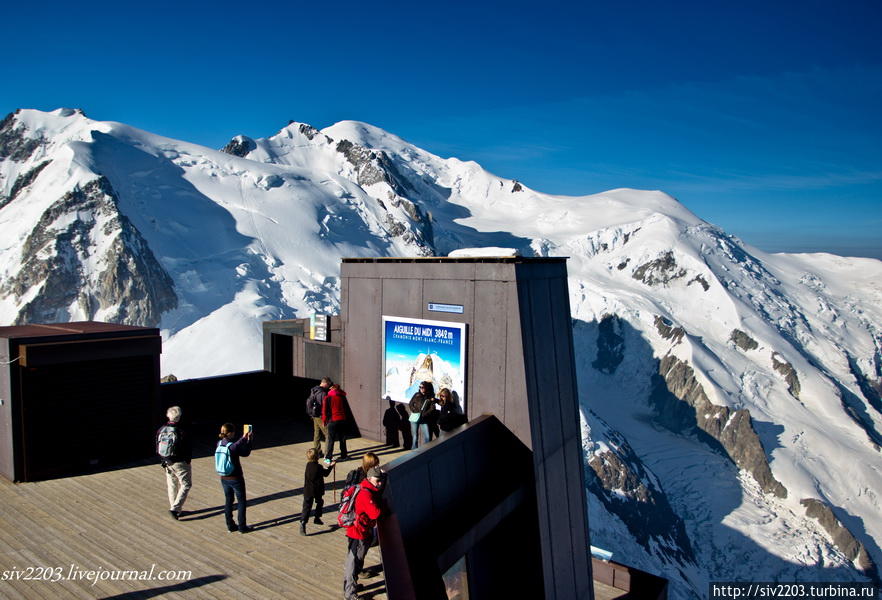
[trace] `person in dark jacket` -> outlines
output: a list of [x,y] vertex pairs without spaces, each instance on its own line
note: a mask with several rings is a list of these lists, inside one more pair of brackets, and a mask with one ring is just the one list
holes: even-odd
[[439,392],[438,397],[440,406],[438,423],[441,432],[439,437],[444,437],[450,432],[467,422],[466,418],[451,392],[448,388],[442,388]]
[[341,454],[338,460],[346,460],[348,456],[346,445],[346,431],[348,427],[348,417],[350,413],[345,393],[338,384],[332,384],[326,396],[323,407],[323,421],[328,429],[328,436],[325,454],[326,459],[330,460],[333,456],[334,444],[339,441]]
[[[232,532],[237,530],[241,533],[247,533],[251,529],[247,526],[246,517],[246,489],[244,475],[241,465],[240,458],[250,456],[251,449],[252,431],[247,432],[235,442],[236,428],[233,423],[225,423],[221,428],[219,438],[218,447],[224,446],[228,448],[233,466],[233,472],[229,475],[220,475],[221,483],[225,498],[225,517],[228,530]],[[232,511],[234,495],[237,503],[238,515],[238,524],[233,520]]]
[[387,445],[394,447],[399,447],[400,443],[399,434],[401,422],[401,418],[395,406],[397,403],[386,396],[390,407],[384,413],[382,423],[385,430],[385,440]]
[[184,503],[192,486],[192,443],[188,433],[181,423],[182,412],[180,406],[173,406],[167,409],[167,423],[157,431],[157,451],[160,455],[161,463],[166,473],[167,489],[170,507],[169,512],[172,518],[176,520],[181,516]]
[[314,523],[318,525],[324,524],[321,518],[323,506],[323,496],[325,489],[324,478],[330,474],[336,463],[334,460],[323,467],[318,463],[319,453],[315,448],[309,448],[306,453],[307,461],[304,478],[303,495],[303,503],[301,517],[300,534],[306,536],[306,524],[315,501]]
[[313,441],[313,446],[319,453],[319,459],[321,456],[321,442],[327,440],[328,436],[327,428],[322,419],[322,412],[325,398],[330,387],[333,383],[330,378],[324,376],[318,386],[313,387],[306,401],[306,411],[309,417],[312,419],[314,432]]
[[409,416],[414,448],[426,444],[430,441],[429,424],[430,412],[435,410],[434,388],[432,383],[428,381],[424,381],[419,384],[419,389],[412,397],[408,405],[410,415],[419,415],[418,420],[415,421],[416,417]]

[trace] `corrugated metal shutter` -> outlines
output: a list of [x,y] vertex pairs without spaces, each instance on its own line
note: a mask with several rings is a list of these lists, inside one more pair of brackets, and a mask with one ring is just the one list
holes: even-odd
[[156,387],[153,356],[136,356],[115,359],[64,363],[22,370],[22,415],[25,480],[36,480],[72,474],[97,466],[121,463],[132,459],[149,455],[152,442],[153,405]]

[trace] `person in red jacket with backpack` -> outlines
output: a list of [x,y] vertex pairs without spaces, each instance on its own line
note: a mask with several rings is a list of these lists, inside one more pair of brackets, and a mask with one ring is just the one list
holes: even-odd
[[374,530],[377,520],[381,514],[381,491],[385,482],[385,473],[377,466],[369,469],[366,478],[359,484],[361,488],[355,498],[354,506],[355,518],[353,524],[346,529],[346,535],[348,539],[348,550],[344,568],[344,599],[349,600],[357,600],[356,590],[358,575],[362,569],[366,555],[373,542]]
[[326,425],[328,432],[325,456],[327,461],[332,460],[335,441],[339,441],[341,454],[338,460],[346,460],[348,456],[346,444],[346,431],[348,427],[349,409],[345,393],[338,384],[333,384],[325,397],[322,412],[323,421]]

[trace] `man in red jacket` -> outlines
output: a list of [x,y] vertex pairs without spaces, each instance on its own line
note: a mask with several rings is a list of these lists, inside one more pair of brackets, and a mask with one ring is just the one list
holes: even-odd
[[327,461],[332,460],[335,441],[339,441],[341,454],[339,460],[347,460],[346,434],[349,411],[345,392],[337,384],[333,384],[325,397],[322,409],[322,418],[328,430],[325,457]]
[[385,479],[385,473],[378,467],[373,467],[367,471],[367,477],[359,484],[361,488],[355,498],[355,522],[345,530],[348,538],[348,550],[344,568],[344,599],[357,600],[356,589],[358,575],[364,564],[365,557],[372,544],[376,522],[381,513],[380,504],[380,495]]

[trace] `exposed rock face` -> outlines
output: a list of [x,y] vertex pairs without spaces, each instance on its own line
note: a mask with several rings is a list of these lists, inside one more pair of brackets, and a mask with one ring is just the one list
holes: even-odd
[[655,318],[654,323],[659,334],[664,338],[670,340],[675,344],[680,343],[685,334],[685,330],[681,327],[674,327],[672,322],[668,319],[657,315]]
[[788,490],[772,475],[764,450],[752,425],[749,411],[745,409],[733,410],[727,407],[712,404],[688,364],[668,354],[659,362],[659,374],[653,377],[653,390],[649,398],[655,406],[658,421],[670,429],[679,432],[694,430],[710,446],[724,451],[738,467],[750,472],[764,491],[785,499]]
[[513,180],[512,193],[520,192],[524,189],[523,188],[520,183],[516,180]]
[[855,379],[862,394],[871,406],[878,412],[882,413],[882,383],[882,379],[876,379],[875,381],[863,373],[857,361],[852,356],[848,356],[848,361],[850,370]]
[[818,499],[809,498],[800,500],[800,504],[806,507],[806,515],[817,520],[832,538],[834,545],[866,575],[878,581],[879,576],[875,565],[864,547],[854,536],[835,516],[830,506]]
[[344,155],[348,162],[356,168],[358,184],[363,187],[383,182],[387,183],[394,192],[399,195],[404,195],[411,185],[398,174],[397,170],[384,152],[371,150],[355,144],[347,140],[342,140],[336,145],[336,150]]
[[43,161],[35,167],[17,177],[10,191],[9,196],[5,198],[0,195],[0,209],[10,202],[15,199],[20,192],[31,184],[37,177],[42,170],[52,162],[50,161]]
[[650,548],[650,541],[663,544],[667,555],[680,561],[694,561],[694,554],[682,520],[672,509],[663,490],[654,476],[646,470],[642,463],[624,438],[614,432],[607,432],[609,444],[595,444],[594,450],[588,452],[588,467],[586,471],[586,485],[610,512],[620,517],[636,540],[645,547]]
[[788,385],[788,389],[794,398],[799,399],[801,388],[799,380],[796,371],[791,363],[785,360],[778,353],[772,353],[771,359],[773,369],[782,375]]
[[[101,177],[66,194],[46,210],[22,247],[23,264],[19,272],[0,287],[0,293],[13,295],[18,302],[28,298],[19,313],[15,324],[66,321],[75,306],[90,319],[100,313],[101,320],[133,325],[157,326],[161,313],[176,307],[177,301],[172,280],[155,259],[146,242],[128,219],[119,212],[116,197],[107,178]],[[98,270],[86,263],[99,265]]]
[[244,157],[256,148],[256,144],[253,139],[243,135],[236,136],[221,149],[222,152],[239,157]]
[[[318,135],[321,135],[320,131],[310,125],[301,123],[298,128],[299,132],[311,141]],[[332,141],[326,136],[325,136],[328,142]]]
[[748,351],[757,349],[759,345],[755,340],[746,333],[735,328],[730,336],[730,340],[743,351]]
[[[335,149],[344,155],[348,162],[356,168],[356,183],[363,187],[385,182],[391,189],[388,199],[392,207],[401,208],[414,222],[416,232],[412,231],[406,224],[397,219],[391,214],[386,214],[386,229],[391,236],[400,237],[407,243],[417,246],[421,255],[427,256],[433,254],[434,235],[430,215],[424,214],[418,205],[403,196],[408,190],[412,190],[411,184],[403,177],[385,152],[368,149],[346,140],[340,140]],[[378,200],[379,205],[388,211],[384,202]]]
[[709,283],[706,280],[703,276],[697,275],[687,283],[687,286],[692,284],[697,283],[701,285],[704,291],[708,291],[710,287]]
[[15,116],[20,111],[17,111],[6,116],[0,124],[0,160],[8,158],[17,162],[22,162],[28,159],[40,145],[44,143],[43,137],[29,137],[26,135],[27,129],[22,125],[16,126]]
[[663,255],[656,259],[640,266],[636,269],[632,275],[633,278],[651,286],[660,284],[665,285],[674,280],[685,277],[687,273],[685,269],[679,267],[675,259],[672,251],[667,251]]
[[604,373],[613,374],[623,359],[625,348],[624,337],[620,334],[622,330],[622,321],[617,315],[604,315],[599,323],[597,343],[598,350],[596,359],[592,363],[592,367]]

